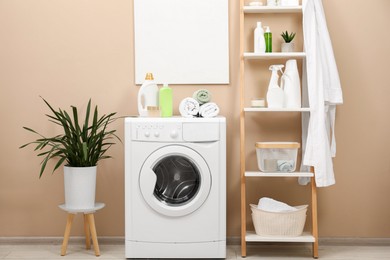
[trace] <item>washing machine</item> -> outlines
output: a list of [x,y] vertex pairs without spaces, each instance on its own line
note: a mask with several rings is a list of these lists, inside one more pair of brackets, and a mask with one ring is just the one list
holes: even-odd
[[226,121],[224,117],[208,118],[185,118],[181,117],[161,118],[125,118],[125,252],[126,258],[226,258]]

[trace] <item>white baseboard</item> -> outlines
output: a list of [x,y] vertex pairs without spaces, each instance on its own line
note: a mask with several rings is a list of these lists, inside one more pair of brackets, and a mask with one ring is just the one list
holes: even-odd
[[[343,246],[370,246],[368,245],[377,246],[390,246],[390,238],[371,238],[349,237],[320,237],[319,240],[319,245],[325,245],[323,246],[331,245],[338,246],[336,245]],[[227,240],[227,244],[230,245],[240,245],[241,243],[241,238],[239,237],[228,237]],[[256,243],[250,243],[254,245],[259,244],[271,244],[268,242],[263,242],[265,243],[258,242],[254,242]],[[286,243],[288,244],[297,244],[297,243]],[[279,243],[272,243],[275,244],[281,244]]]
[[[63,238],[64,237],[0,237],[0,244],[62,244]],[[102,236],[98,236],[99,245],[100,244],[108,244],[119,245],[123,244],[124,245],[125,238],[124,237],[116,236],[108,237]],[[85,239],[85,237],[81,236],[70,236],[68,244],[73,244],[84,243]]]
[[[390,238],[367,238],[345,237],[319,237],[319,245],[348,246],[390,246]],[[63,237],[0,237],[0,244],[11,244],[15,245],[20,244],[62,244]],[[98,238],[99,244],[120,245],[124,244],[125,238],[121,236],[102,236]],[[84,237],[78,236],[71,236],[69,240],[69,244],[75,244],[84,243]],[[227,245],[240,245],[241,241],[240,237],[227,237]],[[255,245],[260,243],[254,243]]]
[[319,244],[322,245],[330,245],[337,246],[337,245],[341,246],[345,245],[346,246],[371,246],[369,245],[376,246],[390,246],[390,238],[371,238],[349,237],[325,237],[323,238],[319,238]]

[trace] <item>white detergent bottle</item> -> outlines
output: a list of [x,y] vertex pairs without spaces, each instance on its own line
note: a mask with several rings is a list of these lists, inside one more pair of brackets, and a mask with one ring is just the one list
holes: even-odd
[[268,108],[283,108],[284,106],[284,93],[283,89],[279,87],[278,83],[279,79],[278,71],[282,71],[280,70],[285,66],[283,65],[271,65],[269,68],[272,72],[271,78],[269,84],[267,94],[267,100]]
[[159,90],[157,85],[154,81],[153,74],[151,73],[147,73],[144,82],[140,88],[138,94],[138,111],[140,116],[143,117],[148,116],[148,107],[158,107],[159,105]]
[[257,53],[265,53],[266,49],[266,47],[264,35],[264,31],[262,27],[262,23],[261,22],[257,22],[257,26],[254,32],[254,52]]
[[301,108],[301,94],[300,79],[297,66],[297,62],[295,59],[291,59],[286,62],[286,66],[283,75],[281,79],[281,85],[284,91],[285,95],[284,107],[289,108]]

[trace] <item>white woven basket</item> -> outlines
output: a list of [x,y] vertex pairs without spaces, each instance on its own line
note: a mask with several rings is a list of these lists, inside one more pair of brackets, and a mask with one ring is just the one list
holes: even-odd
[[306,214],[308,205],[296,206],[297,211],[287,212],[270,212],[262,210],[257,208],[258,205],[250,204],[252,212],[252,218],[255,229],[256,234],[260,236],[288,236],[292,237],[301,235],[303,231],[306,219]]

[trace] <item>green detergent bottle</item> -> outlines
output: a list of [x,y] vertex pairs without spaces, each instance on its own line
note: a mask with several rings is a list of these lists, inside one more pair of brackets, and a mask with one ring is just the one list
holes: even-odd
[[160,88],[159,93],[159,101],[160,107],[161,117],[171,117],[173,114],[173,100],[172,89],[167,85],[169,84],[164,84],[162,88]]

